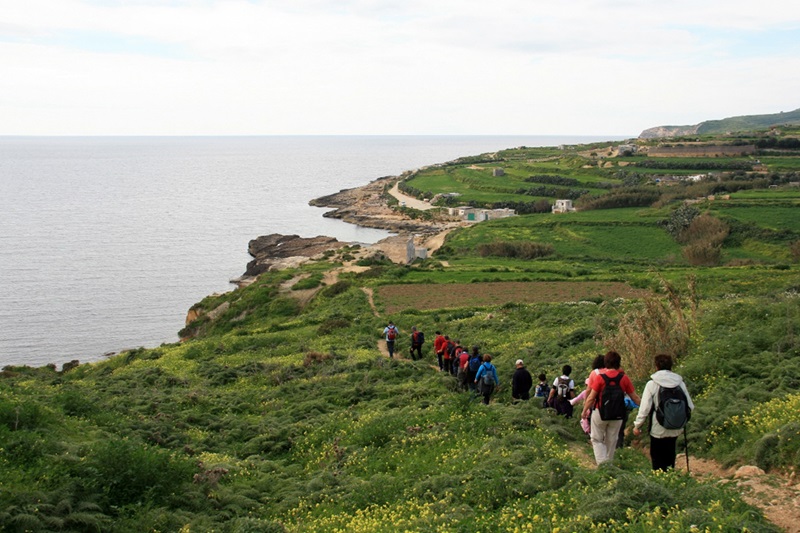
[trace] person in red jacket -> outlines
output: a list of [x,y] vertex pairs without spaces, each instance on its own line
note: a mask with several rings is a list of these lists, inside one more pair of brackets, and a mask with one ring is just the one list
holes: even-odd
[[590,391],[584,404],[582,419],[588,419],[591,412],[591,440],[597,465],[613,459],[620,428],[623,422],[621,412],[618,419],[602,419],[600,406],[603,401],[603,392],[607,385],[612,383],[622,389],[637,405],[641,403],[641,400],[628,376],[620,369],[621,357],[616,351],[610,351],[604,355],[605,368],[591,373],[588,386]]
[[440,331],[435,331],[436,336],[433,345],[434,351],[438,359],[440,371],[444,369],[443,364],[443,356],[446,349],[447,341]]

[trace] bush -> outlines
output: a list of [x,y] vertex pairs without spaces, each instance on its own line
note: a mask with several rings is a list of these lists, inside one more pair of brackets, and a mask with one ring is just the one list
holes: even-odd
[[162,500],[173,494],[180,493],[182,488],[190,483],[196,468],[190,460],[178,457],[168,452],[125,439],[101,442],[85,457],[85,461],[79,463],[79,479],[90,492],[101,494],[103,502],[110,507],[119,507],[127,505]]
[[729,233],[730,229],[726,223],[706,213],[694,218],[686,229],[680,232],[678,240],[687,244],[682,250],[683,257],[694,266],[713,266],[719,264],[722,245]]
[[534,259],[554,254],[554,249],[551,244],[547,244],[532,242],[515,242],[501,241],[499,242],[485,243],[478,245],[477,250],[482,257],[490,256],[501,257],[506,257],[522,259]]

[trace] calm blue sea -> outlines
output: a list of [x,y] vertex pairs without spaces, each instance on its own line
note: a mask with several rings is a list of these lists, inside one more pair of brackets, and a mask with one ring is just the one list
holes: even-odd
[[388,235],[383,231],[361,228],[321,217],[324,210],[307,206],[310,199],[429,164],[520,145],[541,146],[605,140],[597,137],[491,136],[313,136],[267,137],[0,137],[0,366],[25,364],[36,366],[78,359],[83,362],[99,360],[105,353],[175,341],[189,307],[210,293],[232,290],[228,280],[243,273],[248,260],[247,243],[257,236],[272,233],[333,236],[346,241],[374,242]]

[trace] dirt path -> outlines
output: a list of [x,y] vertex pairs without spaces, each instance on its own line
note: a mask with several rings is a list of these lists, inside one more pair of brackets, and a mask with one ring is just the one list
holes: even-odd
[[429,255],[439,249],[443,244],[447,235],[456,228],[450,228],[442,231],[434,235],[427,239],[424,243],[424,247],[426,247]]
[[423,211],[435,208],[428,202],[422,201],[410,196],[404,194],[398,189],[399,182],[396,182],[393,187],[389,190],[389,194],[396,198],[401,204],[407,207]]
[[374,300],[374,292],[372,288],[366,287],[361,287],[361,289],[367,296],[370,307],[375,317],[381,317],[375,305]]
[[[734,467],[726,469],[713,460],[689,456],[689,471],[693,477],[703,480],[731,484],[747,503],[761,509],[767,519],[788,533],[800,533],[800,482],[795,475],[787,476],[767,474],[755,466]],[[568,446],[571,453],[582,467],[594,469],[596,466],[590,445],[583,443],[573,443]],[[679,454],[676,458],[676,470],[686,472],[686,454]],[[634,443],[634,447],[649,458],[648,450]]]
[[[691,475],[696,478],[717,480],[734,485],[737,491],[746,502],[762,510],[766,518],[774,524],[782,528],[788,533],[800,533],[800,481],[794,476],[783,476],[765,473],[756,467],[748,466],[724,469],[717,461],[690,456],[689,467]],[[676,460],[676,469],[686,471],[685,454],[680,454]]]

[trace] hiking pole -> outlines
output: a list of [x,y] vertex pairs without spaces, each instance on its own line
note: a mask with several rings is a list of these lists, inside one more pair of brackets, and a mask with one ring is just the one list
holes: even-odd
[[684,426],[684,431],[685,447],[685,451],[687,470],[687,474],[690,474],[689,465],[689,457],[688,444],[687,429],[685,424]]

